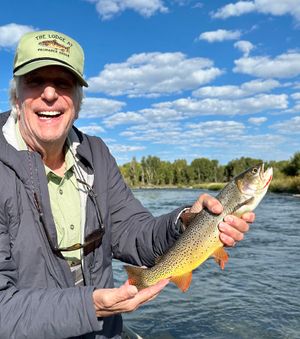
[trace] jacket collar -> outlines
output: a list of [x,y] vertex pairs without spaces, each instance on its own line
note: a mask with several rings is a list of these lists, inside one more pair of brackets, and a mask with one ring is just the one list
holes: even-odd
[[[8,111],[0,114],[0,160],[13,169],[21,178],[28,177],[28,172],[21,174],[25,170],[24,161],[26,156],[29,151],[19,151],[17,150],[15,138],[11,134],[9,137],[10,143],[7,142],[6,137],[3,133],[3,127],[7,122],[10,116],[10,111]],[[79,159],[85,166],[85,170],[89,173],[93,173],[93,160],[90,146],[88,138],[74,126],[73,126],[70,132],[69,136],[74,143],[75,141],[76,155]],[[36,157],[41,158],[38,152],[29,152]]]

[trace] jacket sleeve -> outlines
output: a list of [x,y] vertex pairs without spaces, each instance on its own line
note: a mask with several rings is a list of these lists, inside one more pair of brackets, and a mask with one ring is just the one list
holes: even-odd
[[112,220],[112,246],[114,257],[131,264],[138,265],[153,266],[157,257],[162,255],[174,242],[180,236],[180,226],[177,220],[182,207],[175,210],[170,213],[155,217],[136,199],[131,191],[126,185],[118,168],[113,158],[110,162],[108,183],[109,209]]
[[[96,317],[92,301],[93,287],[71,288],[18,288],[19,270],[12,254],[13,242],[16,226],[19,222],[17,214],[18,207],[16,199],[9,198],[9,199],[3,197],[10,194],[3,194],[4,180],[1,179],[0,188],[1,193],[0,200],[0,313],[0,339],[26,338],[35,339],[65,338],[77,336],[93,331],[99,330],[99,324]],[[16,185],[10,184],[6,186],[6,192],[11,189],[15,189]],[[30,243],[24,240],[24,246],[30,246]],[[36,269],[33,267],[28,269]],[[2,179],[4,176],[2,172]]]
[[93,287],[72,288],[58,289],[60,288],[44,289],[18,289],[16,285],[17,271],[9,249],[9,236],[2,224],[0,226],[0,339],[28,338],[32,339],[49,338],[66,338],[80,335],[94,331],[100,330],[98,321],[93,310],[92,297]]

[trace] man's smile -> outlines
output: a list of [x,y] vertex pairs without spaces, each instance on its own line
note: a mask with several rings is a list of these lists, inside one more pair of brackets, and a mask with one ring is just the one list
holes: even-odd
[[60,111],[39,111],[41,112],[36,112],[36,113],[40,119],[49,119],[56,118],[60,117],[63,113]]

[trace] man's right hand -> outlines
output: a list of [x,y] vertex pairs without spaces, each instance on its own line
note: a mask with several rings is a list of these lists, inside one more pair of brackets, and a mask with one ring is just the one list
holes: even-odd
[[148,301],[153,300],[168,283],[169,281],[168,279],[164,279],[156,284],[144,289],[140,291],[133,285],[129,285],[128,281],[124,284],[118,288],[108,289],[96,289],[93,293],[93,300],[97,318],[98,317],[105,317],[114,315],[114,314],[131,312],[135,310],[140,306]]

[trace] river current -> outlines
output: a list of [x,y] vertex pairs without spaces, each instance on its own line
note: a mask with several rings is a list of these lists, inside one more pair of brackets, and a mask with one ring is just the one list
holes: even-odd
[[[144,338],[148,339],[153,338],[215,338],[300,338],[300,197],[289,195],[268,193],[255,211],[256,219],[244,240],[235,247],[228,250],[230,259],[223,272],[211,258],[194,271],[191,285],[187,293],[183,293],[171,282],[157,298],[132,313],[124,315],[125,322]],[[213,195],[217,193],[200,190],[179,190],[135,190],[133,194],[155,215],[160,215],[182,205],[192,204],[199,194],[207,192]],[[128,279],[121,263],[115,261],[114,266],[115,279],[117,287]]]

